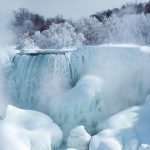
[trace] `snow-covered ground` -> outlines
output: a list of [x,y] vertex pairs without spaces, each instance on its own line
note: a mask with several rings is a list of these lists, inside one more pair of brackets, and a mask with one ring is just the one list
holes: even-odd
[[[2,150],[9,150],[9,148],[4,148],[1,146],[10,146],[16,143],[25,145],[25,149],[30,149],[43,150],[43,148],[50,150],[51,144],[56,145],[56,150],[60,150],[59,146],[62,140],[62,133],[63,131],[64,150],[68,142],[68,148],[82,150],[86,150],[90,143],[90,150],[117,150],[121,149],[126,150],[140,150],[144,147],[148,149],[150,142],[149,131],[149,99],[145,104],[145,99],[150,93],[150,47],[141,47],[134,45],[111,45],[93,46],[87,46],[76,49],[56,51],[56,50],[35,51],[27,50],[20,53],[12,54],[0,53],[0,100],[2,105],[0,108],[0,114],[2,118],[1,125],[0,141],[5,141],[0,145]],[[50,116],[49,118],[40,112],[44,112]],[[12,136],[7,136],[7,131],[10,131]],[[31,109],[39,112],[29,111],[25,109]],[[15,107],[10,106],[6,109],[8,104],[14,105]],[[4,145],[5,142],[12,143],[8,145]],[[46,124],[42,124],[43,117]],[[90,142],[90,135],[93,136]],[[49,137],[54,136],[53,140]],[[22,109],[15,108],[16,106]],[[31,125],[34,128],[30,129]],[[80,142],[80,137],[83,142]],[[42,128],[38,126],[41,124]],[[53,129],[51,126],[53,123]],[[55,125],[52,120],[56,123]],[[52,150],[54,149],[52,145]]]

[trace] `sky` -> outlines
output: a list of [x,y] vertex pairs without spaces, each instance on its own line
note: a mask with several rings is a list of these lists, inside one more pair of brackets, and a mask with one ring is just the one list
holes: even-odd
[[62,14],[64,17],[69,18],[79,18],[84,16],[88,16],[98,11],[116,7],[120,7],[123,4],[129,2],[134,2],[147,1],[145,0],[0,0],[0,11],[4,11],[5,13],[3,14],[5,14],[20,7],[25,7],[34,12],[40,13],[41,14],[47,17],[51,17],[56,15],[58,14]]

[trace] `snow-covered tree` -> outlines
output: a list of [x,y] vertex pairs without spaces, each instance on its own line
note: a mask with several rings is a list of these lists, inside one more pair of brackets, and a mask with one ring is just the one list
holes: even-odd
[[108,42],[113,43],[129,43],[140,44],[145,45],[150,44],[150,16],[148,13],[147,15],[141,14],[136,14],[132,15],[125,15],[122,17],[118,17],[116,16],[112,17],[111,25],[111,29],[109,33],[109,38]]
[[82,18],[75,22],[73,22],[73,26],[75,26],[77,34],[78,33],[82,33],[84,35],[85,39],[86,39],[84,43],[87,45],[97,45],[105,43],[108,41],[108,32],[110,32],[110,20],[112,19],[107,19],[107,21],[101,22],[97,19],[94,17],[90,17],[86,18]]
[[136,24],[137,30],[137,37],[139,38],[139,42],[142,44],[148,45],[149,43],[150,45],[150,16],[148,13],[147,15],[141,14],[138,18],[138,23]]
[[77,46],[75,47],[81,46],[84,40],[84,38],[83,34],[79,33],[80,34],[76,34],[75,31],[74,27],[69,24],[70,23],[65,22],[65,23],[56,24],[52,24],[49,28],[48,30],[44,30],[44,31],[40,33],[41,32],[36,32],[32,37],[35,42],[36,45],[40,48],[46,49],[51,48],[60,48],[64,47]]
[[99,34],[99,30],[101,26],[101,23],[95,18],[91,18],[92,17],[88,18],[83,18],[79,19],[76,23],[75,21],[74,27],[75,25],[76,30],[78,33],[82,33],[86,39],[85,42],[85,44],[92,45],[96,45],[98,43],[98,39],[100,39]]
[[19,43],[17,47],[17,48],[21,50],[30,49],[37,49],[38,48],[35,44],[33,39],[31,39],[28,33],[25,33],[24,35],[19,38],[19,42],[17,43]]
[[137,39],[136,40],[135,34],[137,29],[136,24],[137,20],[135,19],[137,19],[136,15],[125,15],[122,17],[112,17],[111,28],[111,32],[109,34],[109,42],[114,43],[135,43]]

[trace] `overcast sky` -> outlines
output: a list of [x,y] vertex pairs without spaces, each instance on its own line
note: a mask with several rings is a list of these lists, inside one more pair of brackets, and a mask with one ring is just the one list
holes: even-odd
[[84,16],[88,16],[98,11],[107,9],[115,7],[119,7],[123,4],[129,2],[133,2],[138,1],[136,2],[145,1],[147,0],[0,0],[0,9],[6,12],[6,11],[9,12],[9,10],[16,9],[20,7],[25,7],[35,12],[41,13],[47,17],[52,16],[54,16],[58,14],[61,14],[68,18],[70,17],[74,18],[78,18]]

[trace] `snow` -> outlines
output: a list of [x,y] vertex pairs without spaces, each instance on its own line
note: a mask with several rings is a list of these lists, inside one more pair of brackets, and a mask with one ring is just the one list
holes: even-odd
[[84,128],[85,127],[81,125],[79,126],[78,126],[71,130],[70,134],[67,141],[67,146],[71,148],[75,148],[79,150],[88,150],[90,141],[91,140],[91,136],[88,134]]
[[57,53],[55,54],[59,53],[58,54],[62,52],[63,53],[72,52],[76,50],[79,50],[85,48],[91,49],[100,48],[122,48],[120,49],[125,48],[130,48],[128,49],[135,48],[141,50],[141,51],[150,53],[150,47],[146,46],[139,46],[135,44],[114,44],[108,43],[110,44],[105,44],[94,46],[81,46],[80,48],[74,47],[68,47],[57,49],[38,49],[40,48],[30,49],[31,48],[25,49],[20,51],[15,49],[15,47],[11,47],[8,49],[13,49],[13,51],[16,51],[14,52],[19,53],[23,55],[24,54],[31,54],[33,53],[38,55],[39,54],[50,54]]
[[17,149],[24,150],[30,150],[28,149],[39,150],[47,149],[49,150],[53,149],[57,149],[60,145],[62,141],[62,133],[60,129],[51,119],[51,118],[39,112],[29,110],[25,110],[17,108],[13,106],[9,105],[7,109],[6,114],[4,120],[1,121],[0,136],[0,149],[3,150],[19,150]]
[[[108,150],[121,150],[119,149],[125,150],[129,149],[134,150],[149,149],[150,141],[150,137],[149,133],[150,129],[150,104],[146,102],[144,105],[140,106],[135,106],[130,108],[115,115],[111,117],[103,123],[100,123],[98,127],[100,131],[97,135],[93,136],[90,145],[90,150],[99,150],[99,148],[103,147],[107,147]],[[148,99],[150,100],[149,97],[148,95]]]
[[54,49],[29,49],[21,50],[19,54],[23,55],[25,54],[29,55],[27,54],[37,54],[35,55],[44,54],[62,54],[76,50],[78,48],[72,47],[68,47],[68,48]]

